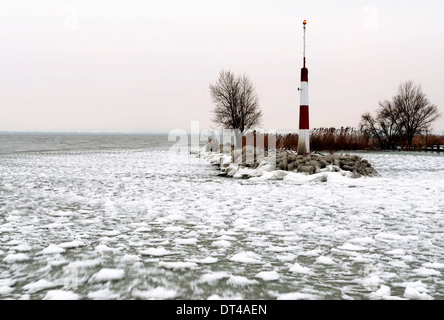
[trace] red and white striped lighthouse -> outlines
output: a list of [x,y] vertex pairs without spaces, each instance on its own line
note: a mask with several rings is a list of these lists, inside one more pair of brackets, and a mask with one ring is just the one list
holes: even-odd
[[304,35],[303,52],[303,67],[301,70],[301,86],[299,89],[301,93],[300,98],[300,109],[299,130],[299,134],[297,154],[300,155],[306,155],[310,153],[309,129],[309,110],[308,87],[308,70],[306,67],[306,25],[307,23],[305,19],[303,22]]

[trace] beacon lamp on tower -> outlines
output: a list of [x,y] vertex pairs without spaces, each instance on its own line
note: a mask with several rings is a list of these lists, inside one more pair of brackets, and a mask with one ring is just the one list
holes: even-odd
[[305,19],[303,22],[304,37],[303,35],[303,67],[301,70],[301,86],[299,90],[300,92],[300,107],[299,130],[299,135],[297,153],[298,155],[302,155],[304,156],[310,153],[309,129],[309,111],[308,88],[308,70],[306,67],[306,26],[307,22]]

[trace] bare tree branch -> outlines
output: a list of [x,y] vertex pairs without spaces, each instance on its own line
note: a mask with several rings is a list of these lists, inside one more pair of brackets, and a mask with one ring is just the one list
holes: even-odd
[[[226,129],[238,130],[242,134],[260,124],[263,115],[259,105],[259,99],[251,80],[245,75],[237,78],[231,71],[221,71],[216,83],[209,86],[213,103],[215,104],[212,120],[216,125],[222,126]],[[237,136],[237,141],[239,146],[239,140]]]
[[430,128],[431,124],[441,116],[438,111],[437,106],[431,103],[423,92],[420,85],[415,85],[413,81],[406,81],[399,86],[398,93],[389,101],[380,102],[375,119],[368,112],[361,116],[361,130],[369,136],[377,139],[381,148],[394,148],[403,139],[405,139],[409,147],[412,146],[412,142],[415,135],[417,135]]

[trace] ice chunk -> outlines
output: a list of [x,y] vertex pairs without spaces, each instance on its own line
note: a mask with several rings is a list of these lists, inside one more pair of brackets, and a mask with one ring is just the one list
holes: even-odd
[[416,269],[413,271],[419,275],[424,276],[441,276],[441,272],[440,272],[436,270],[424,267],[420,267],[422,268]]
[[276,271],[264,271],[257,273],[255,277],[258,278],[259,278],[265,281],[272,281],[279,280],[280,276]]
[[114,292],[108,289],[103,289],[97,291],[89,292],[87,296],[89,299],[98,300],[112,300],[119,299],[119,294],[117,294]]
[[424,292],[420,292],[417,288],[409,287],[408,286],[405,290],[405,291],[403,296],[408,299],[415,300],[433,300],[433,297],[430,296]]
[[195,259],[190,261],[195,262],[201,264],[213,264],[218,262],[218,258],[211,257],[207,257],[203,259]]
[[323,252],[319,249],[313,249],[315,250],[310,250],[305,252],[299,253],[299,255],[304,256],[309,256],[311,257],[318,256]]
[[221,296],[217,294],[210,295],[207,299],[208,300],[244,300],[244,297],[238,293],[239,294],[231,295],[225,295]]
[[367,248],[362,246],[354,245],[350,243],[347,243],[339,247],[338,248],[338,249],[350,251],[363,251],[368,250]]
[[402,241],[402,242],[410,240],[418,240],[418,236],[412,236],[408,235],[404,236],[394,233],[389,233],[381,232],[383,233],[378,233],[375,237],[376,240],[387,242],[396,241]]
[[100,253],[107,252],[111,252],[121,250],[117,248],[113,248],[106,246],[108,245],[101,244],[97,246],[96,245],[95,250],[98,252],[102,252]]
[[44,249],[39,253],[44,254],[54,254],[61,253],[65,251],[65,249],[60,246],[52,244],[51,244],[46,248]]
[[228,278],[227,283],[236,286],[246,286],[251,285],[258,284],[258,281],[255,280],[251,280],[243,276],[237,276],[231,275],[229,279]]
[[267,251],[276,252],[281,252],[294,251],[300,248],[296,246],[281,247],[279,246],[271,246],[266,249]]
[[436,263],[424,263],[423,266],[427,268],[438,269],[444,269],[444,263],[438,263],[434,262]]
[[164,231],[171,232],[180,232],[186,230],[181,226],[169,226],[165,228],[164,227]]
[[358,263],[369,263],[373,262],[373,259],[370,258],[365,256],[359,255],[357,255],[353,260],[353,262]]
[[371,244],[376,242],[373,238],[367,237],[363,237],[359,238],[355,238],[350,240],[350,242],[355,243],[367,244]]
[[289,271],[294,273],[303,274],[307,274],[311,273],[311,269],[307,267],[304,267],[300,265],[297,263],[296,263],[291,267],[290,267]]
[[259,255],[253,252],[249,251],[245,252],[241,252],[236,254],[230,258],[230,261],[242,263],[247,264],[262,264],[264,263]]
[[102,282],[118,280],[123,279],[125,276],[125,272],[123,269],[119,269],[103,268],[92,277],[92,281],[95,282]]
[[229,273],[222,271],[218,272],[214,272],[202,275],[199,281],[200,282],[204,283],[213,284],[224,278],[229,278],[231,275]]
[[0,286],[0,296],[3,295],[7,295],[14,291],[14,288],[7,286]]
[[61,290],[49,290],[43,299],[44,300],[79,300],[80,298],[81,297],[77,294],[71,291]]
[[23,243],[24,244],[19,244],[16,246],[12,248],[12,250],[20,252],[28,252],[32,250],[32,247],[30,245]]
[[75,269],[80,268],[86,268],[93,267],[97,266],[101,264],[101,262],[99,259],[96,259],[92,260],[80,260],[71,262],[67,267],[67,268],[71,268]]
[[16,254],[8,254],[3,260],[3,262],[9,263],[22,262],[29,260],[30,260],[30,257],[26,254],[22,253],[18,253]]
[[333,265],[337,263],[332,259],[330,257],[322,256],[321,256],[316,259],[316,263],[326,265]]
[[381,297],[387,297],[391,296],[391,291],[390,287],[389,287],[385,285],[381,285],[380,289],[377,290],[374,294]]
[[24,289],[29,293],[31,294],[37,292],[42,291],[46,289],[52,288],[56,286],[54,283],[45,279],[41,279],[36,282],[30,283],[24,286],[23,289]]
[[389,255],[401,256],[406,255],[406,253],[404,249],[396,249],[392,250],[387,252],[385,252]]
[[196,263],[192,262],[168,262],[160,261],[158,265],[167,269],[177,270],[190,269],[194,269],[198,267],[198,266]]
[[395,267],[398,268],[409,268],[409,267],[404,261],[400,260],[394,260],[389,262],[390,265]]
[[178,244],[185,245],[196,245],[198,240],[197,238],[190,238],[186,239],[175,239],[174,242]]
[[212,244],[211,245],[215,247],[227,247],[231,246],[231,242],[230,242],[226,240],[219,240],[212,242]]
[[70,242],[65,242],[58,245],[62,248],[63,248],[67,249],[81,247],[85,246],[85,243],[79,240],[75,240]]
[[364,287],[369,288],[374,288],[379,287],[380,283],[383,282],[377,275],[370,275],[370,276],[364,279],[363,282]]
[[169,251],[162,247],[158,247],[160,248],[151,248],[141,251],[140,250],[140,254],[150,256],[156,256],[158,257],[163,256],[172,255],[173,253]]
[[141,258],[139,256],[130,254],[125,254],[121,259],[122,262],[136,262],[141,261]]
[[178,297],[178,293],[177,290],[170,289],[163,287],[158,287],[146,291],[138,290],[133,290],[132,292],[132,296],[139,299],[154,300],[163,300],[174,299]]
[[314,295],[306,293],[294,292],[290,292],[292,293],[287,293],[278,295],[277,300],[317,300],[317,297]]
[[121,234],[121,232],[117,230],[108,230],[110,231],[105,231],[104,230],[103,235],[108,236],[116,236]]

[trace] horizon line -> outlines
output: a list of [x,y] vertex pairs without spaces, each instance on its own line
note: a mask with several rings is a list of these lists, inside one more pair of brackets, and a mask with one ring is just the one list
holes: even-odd
[[[12,131],[10,130],[0,131],[0,134],[87,134],[110,135],[168,135],[172,130],[182,129],[190,133],[191,129],[177,128],[172,129],[167,129],[148,131],[80,131],[76,130],[68,131],[46,131],[36,130],[22,131],[24,130]],[[259,129],[252,129],[247,131],[255,130],[260,132],[266,130],[275,130],[279,133],[298,133],[299,129],[267,129],[261,128]],[[435,134],[444,135],[444,130],[431,130],[427,132],[430,134]],[[223,130],[220,128],[201,128],[200,131],[213,130]],[[318,127],[310,129],[311,130],[322,128],[331,128],[329,127]],[[331,127],[332,128],[340,129],[341,128]],[[350,127],[350,128],[358,129],[354,127]]]

